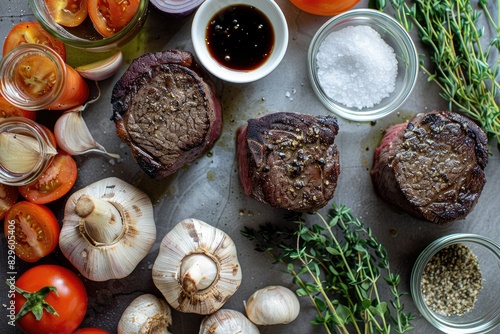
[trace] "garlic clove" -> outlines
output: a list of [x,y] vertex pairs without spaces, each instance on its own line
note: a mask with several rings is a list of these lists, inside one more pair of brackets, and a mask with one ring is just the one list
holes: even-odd
[[201,324],[199,334],[232,334],[236,333],[253,334],[258,334],[260,333],[257,327],[247,318],[241,313],[237,311],[228,309],[221,309],[216,312],[204,318]]
[[152,272],[154,284],[162,293],[169,304],[175,309],[181,312],[194,313],[206,315],[214,312],[221,308],[226,301],[233,295],[240,286],[242,275],[237,256],[235,244],[225,232],[197,219],[185,219],[176,225],[163,239],[160,245],[160,251],[154,263]]
[[256,325],[265,325],[288,324],[298,317],[300,310],[300,304],[297,296],[294,292],[287,288],[282,286],[269,286],[255,291],[245,304],[245,309],[247,317]]
[[[36,139],[30,136],[16,133],[2,132],[0,135],[0,150],[3,154],[0,154],[0,164],[8,170],[18,173],[26,173],[33,169],[37,162],[41,160],[41,149],[40,145]],[[50,146],[47,146],[48,150],[47,154],[56,156],[57,152],[56,149]]]
[[171,310],[165,300],[159,298],[151,294],[143,294],[134,299],[125,310],[120,319],[117,328],[117,334],[147,334],[152,333],[165,334],[169,333],[168,328],[172,322]]
[[[59,248],[64,255],[83,276],[94,281],[103,281],[123,278],[129,275],[149,252],[156,241],[156,228],[152,203],[146,193],[122,180],[115,177],[110,177],[94,183],[74,192],[67,200],[64,211],[63,225],[61,229],[59,240]],[[105,201],[117,210],[107,211],[100,208],[94,209],[77,208],[77,203],[84,196],[91,198],[93,205],[100,207],[99,201]],[[101,224],[96,224],[97,215],[104,220]],[[118,231],[114,225],[121,226]],[[106,229],[106,231],[96,231],[99,229]]]
[[75,70],[83,77],[87,79],[98,81],[106,79],[112,76],[117,73],[121,66],[123,62],[123,55],[120,50],[113,55],[105,59],[92,63],[76,67]]
[[70,155],[79,155],[89,153],[94,153],[103,154],[113,158],[119,159],[121,157],[117,154],[107,152],[105,148],[94,140],[83,118],[82,113],[84,106],[70,110],[62,114],[55,123],[54,132],[58,146]]

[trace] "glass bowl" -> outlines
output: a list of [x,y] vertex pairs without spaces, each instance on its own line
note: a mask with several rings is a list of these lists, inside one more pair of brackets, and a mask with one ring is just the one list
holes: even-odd
[[[270,73],[279,65],[285,54],[287,49],[289,36],[287,23],[284,15],[279,6],[272,0],[205,0],[196,12],[191,28],[191,36],[194,50],[198,60],[205,69],[216,77],[225,81],[235,83],[247,83],[256,81],[266,76]],[[259,66],[251,69],[234,69],[223,65],[213,57],[207,45],[206,31],[209,24],[214,17],[223,10],[235,5],[247,5],[255,8],[265,15],[273,28],[274,38],[274,42],[270,53],[266,60]]]
[[[452,234],[440,238],[428,245],[416,260],[411,275],[410,289],[412,297],[418,309],[425,319],[438,329],[447,333],[485,333],[490,331],[500,324],[500,300],[499,296],[500,288],[500,245],[493,241],[480,235],[470,234]],[[427,305],[421,287],[426,266],[436,253],[448,246],[458,244],[467,246],[476,257],[481,274],[481,286],[472,309],[461,315],[443,315],[435,311]],[[438,296],[439,290],[435,289],[431,295]],[[438,273],[437,269],[432,271]]]
[[115,50],[126,44],[135,37],[143,26],[147,16],[149,0],[140,0],[138,10],[132,19],[125,27],[115,34],[109,37],[104,38],[94,29],[89,17],[86,18],[84,22],[77,27],[71,28],[65,27],[57,23],[50,14],[45,3],[47,0],[28,0],[30,7],[36,18],[40,23],[51,35],[60,40],[67,45],[79,49],[83,49],[94,52],[106,52]]
[[[360,121],[371,121],[379,119],[397,110],[406,100],[410,95],[415,85],[419,66],[417,50],[408,32],[392,17],[379,11],[370,9],[353,9],[340,14],[327,21],[315,34],[310,44],[307,57],[309,78],[314,92],[325,107],[339,116],[349,120]],[[368,26],[377,32],[385,43],[393,49],[397,63],[397,74],[394,84],[394,90],[387,96],[372,105],[360,106],[348,106],[350,103],[338,102],[338,98],[328,96],[318,77],[319,69],[317,58],[318,51],[323,42],[332,32],[338,32],[346,27]],[[332,80],[337,80],[335,85],[348,87],[356,82],[360,82],[358,78],[346,77],[355,75],[347,68],[342,66],[338,69],[344,72],[341,79],[338,75]],[[342,55],[340,50],[338,55],[332,55],[352,66],[360,66],[358,58]],[[360,53],[360,59],[369,59],[360,65],[367,69],[372,65],[371,58],[366,56],[369,52]],[[380,86],[371,84],[368,79],[364,78],[360,81],[368,86],[375,87]],[[344,80],[342,86],[338,80]],[[360,75],[366,75],[367,71]],[[377,70],[382,67],[378,65]]]

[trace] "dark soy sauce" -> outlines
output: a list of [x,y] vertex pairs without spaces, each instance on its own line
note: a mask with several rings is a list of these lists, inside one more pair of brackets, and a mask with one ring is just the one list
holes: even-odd
[[242,5],[233,5],[222,9],[211,19],[206,32],[206,42],[210,53],[214,59],[222,65],[231,69],[245,71],[257,68],[263,64],[268,58],[272,51],[274,43],[274,31],[271,23],[267,17],[259,10],[252,6],[240,4]]

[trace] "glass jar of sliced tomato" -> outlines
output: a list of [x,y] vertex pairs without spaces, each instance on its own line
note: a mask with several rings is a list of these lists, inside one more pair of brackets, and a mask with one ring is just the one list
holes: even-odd
[[37,44],[21,44],[9,51],[0,62],[0,91],[6,100],[16,107],[28,110],[66,110],[83,104],[89,96],[89,89],[87,84],[78,72],[65,63],[61,56],[52,49],[46,46]]
[[360,0],[290,0],[295,6],[304,11],[313,14],[318,15],[329,16],[333,16],[346,11],[350,9],[360,2]]
[[110,1],[106,0],[27,0],[37,20],[50,34],[69,46],[70,56],[80,56],[77,54],[71,55],[72,51],[93,52],[97,53],[115,51],[133,39],[139,32],[145,23],[149,6],[149,0]]
[[[21,186],[29,184],[33,182],[45,171],[52,161],[57,153],[55,137],[51,131],[45,127],[30,119],[23,117],[10,117],[8,118],[0,119],[0,183],[12,186]],[[24,148],[31,150],[27,155]],[[23,150],[19,149],[19,145],[23,145]]]

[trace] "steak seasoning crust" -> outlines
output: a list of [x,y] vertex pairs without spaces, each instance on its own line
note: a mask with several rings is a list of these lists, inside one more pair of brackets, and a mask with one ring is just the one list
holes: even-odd
[[275,207],[300,212],[313,212],[325,206],[334,194],[340,172],[339,153],[334,141],[339,129],[336,118],[329,116],[315,116],[292,113],[280,112],[271,114],[258,119],[249,119],[248,125],[239,129],[237,135],[238,162],[240,178],[246,195]]
[[439,224],[445,224],[465,217],[472,211],[478,200],[486,181],[484,170],[488,161],[487,135],[474,122],[456,113],[445,111],[434,111],[419,114],[409,122],[392,126],[387,129],[379,147],[375,151],[374,162],[371,175],[375,189],[382,198],[415,217]]
[[113,88],[111,102],[113,106],[113,115],[112,119],[115,123],[118,137],[129,146],[135,159],[142,170],[151,178],[160,179],[174,173],[180,168],[196,159],[209,149],[220,135],[222,120],[220,103],[216,96],[213,84],[194,60],[190,52],[178,50],[170,50],[165,52],[147,53],[134,60]]

